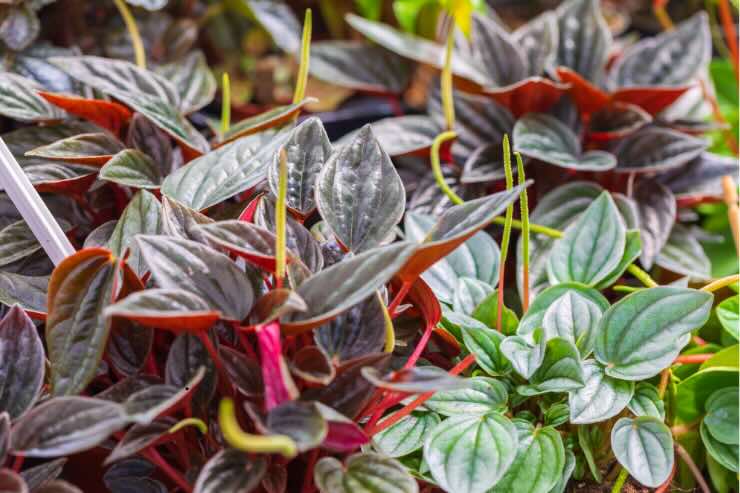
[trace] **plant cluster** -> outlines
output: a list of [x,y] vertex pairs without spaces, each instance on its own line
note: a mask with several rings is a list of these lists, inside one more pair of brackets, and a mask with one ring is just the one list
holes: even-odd
[[[349,13],[347,23],[371,41],[311,41],[312,17],[308,10],[302,28],[283,3],[246,2],[280,47],[298,57],[297,81],[291,103],[231,124],[227,77],[221,122],[213,124],[201,116],[216,95],[217,83],[202,52],[189,51],[146,67],[144,46],[134,47],[135,62],[65,50],[43,54],[38,65],[10,64],[0,74],[0,113],[19,125],[1,136],[78,251],[54,266],[5,193],[0,200],[0,394],[0,491],[12,493],[139,492],[466,493],[561,493],[598,484],[618,492],[627,481],[664,492],[674,487],[738,491],[738,257],[729,232],[725,244],[735,264],[721,276],[702,243],[714,239],[700,224],[702,206],[723,207],[721,231],[729,231],[726,209],[737,210],[736,184],[721,177],[738,174],[737,160],[710,152],[701,134],[718,127],[678,101],[713,98],[705,76],[712,48],[707,16],[701,12],[666,32],[623,49],[615,44],[596,0],[571,0],[510,32],[492,10],[473,9],[474,2],[439,2],[446,19],[443,44]],[[320,117],[298,118],[313,99],[305,95],[308,75],[362,92],[392,96],[404,90],[413,76],[407,59],[442,71],[430,88],[427,113],[386,118],[332,142]],[[7,15],[32,17],[44,2],[15,3]],[[0,37],[9,49],[23,50],[34,40],[13,46],[1,24]],[[128,2],[157,10],[163,2]]]

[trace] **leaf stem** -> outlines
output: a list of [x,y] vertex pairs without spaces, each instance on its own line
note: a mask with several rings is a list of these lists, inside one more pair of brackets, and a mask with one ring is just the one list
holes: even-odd
[[146,56],[142,40],[136,21],[126,3],[125,0],[113,0],[124,22],[129,33],[134,51],[136,65],[141,68],[146,69]]
[[230,127],[231,117],[231,101],[230,78],[228,72],[224,72],[222,76],[222,95],[221,128],[222,140],[224,138]]
[[296,104],[304,99],[307,82],[309,68],[310,54],[310,47],[312,32],[312,12],[309,7],[305,12],[301,46],[300,61],[295,90],[293,97],[293,103]]
[[[502,332],[502,316],[504,308],[504,297],[505,269],[511,233],[513,214],[513,204],[507,207],[505,215],[505,221],[500,253],[499,270],[498,293],[497,321],[496,325],[498,332]],[[502,142],[506,189],[509,190],[513,187],[513,179],[510,147],[508,135],[504,134]]]
[[719,14],[725,35],[727,45],[731,53],[731,59],[737,80],[740,81],[740,70],[738,57],[740,56],[738,48],[738,42],[735,38],[737,32],[735,26],[733,19],[732,14],[728,0],[719,0],[718,4],[719,10]]
[[703,363],[713,357],[715,353],[701,353],[703,354],[680,355],[674,360],[674,364],[699,364]]
[[191,493],[193,491],[192,487],[181,474],[162,458],[160,454],[152,447],[150,447],[141,453],[144,457],[161,469],[163,473],[171,479],[176,484],[187,493]]
[[454,32],[455,30],[454,23],[451,23],[448,30],[445,53],[444,64],[441,76],[441,96],[444,116],[446,125],[448,130],[453,130],[455,122],[455,114],[453,96],[452,61],[452,54],[454,46]]
[[276,267],[276,286],[278,289],[282,287],[282,283],[285,276],[286,266],[286,207],[287,185],[287,152],[283,147],[279,154],[279,168],[278,191],[275,214],[276,220],[276,245],[275,249]]
[[701,288],[701,290],[709,292],[714,292],[737,282],[740,280],[740,275],[734,275],[721,278],[716,280],[708,284]]
[[611,493],[620,493],[623,486],[629,476],[628,471],[624,468],[620,466],[620,471],[618,476],[612,488]]
[[[522,276],[523,282],[522,305],[524,313],[528,310],[529,304],[529,244],[530,236],[529,213],[527,189],[523,189],[520,195],[520,211],[522,227],[522,246],[523,268]],[[514,153],[517,161],[518,179],[519,185],[524,185],[526,180],[524,167],[522,158],[519,152]]]
[[635,264],[631,264],[627,269],[633,276],[639,280],[646,286],[650,288],[659,286],[652,278],[651,278],[649,274],[640,268]]
[[690,455],[678,442],[674,443],[675,449],[677,453],[686,464],[690,470],[703,493],[710,493],[711,491],[708,485],[702,475],[700,470],[693,460]]
[[669,31],[674,29],[674,25],[670,17],[667,12],[665,5],[667,4],[668,0],[653,0],[653,11],[663,30]]
[[437,183],[437,184],[444,194],[449,198],[451,202],[457,205],[463,204],[464,200],[453,191],[445,181],[444,176],[442,172],[440,158],[440,148],[443,143],[456,138],[457,134],[453,131],[446,131],[436,136],[432,144],[430,155],[433,174]]

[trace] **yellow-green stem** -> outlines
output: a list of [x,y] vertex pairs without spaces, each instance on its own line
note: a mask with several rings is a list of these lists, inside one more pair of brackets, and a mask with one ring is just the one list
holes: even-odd
[[[530,232],[529,219],[528,198],[526,188],[520,193],[520,203],[522,241],[523,287],[522,305],[525,312],[528,310],[529,304],[529,248]],[[520,152],[514,152],[517,161],[518,179],[519,185],[524,185],[526,180],[524,167],[522,158]]]
[[243,431],[240,426],[235,415],[234,404],[232,400],[228,398],[224,398],[221,402],[219,408],[219,423],[223,437],[230,446],[248,453],[258,453],[267,454],[278,453],[287,458],[293,458],[297,453],[297,447],[294,441],[290,437],[283,435],[254,435]]
[[221,124],[221,128],[222,138],[227,133],[230,127],[231,117],[231,101],[230,80],[228,72],[224,72],[222,76],[222,101]]
[[125,0],[113,0],[125,24],[130,36],[134,52],[136,65],[142,68],[146,68],[146,59],[145,52],[142,40],[136,21],[126,3]]
[[629,476],[628,470],[621,468],[620,472],[612,488],[611,493],[620,493],[623,486]]
[[179,421],[168,430],[168,433],[172,434],[186,427],[191,426],[196,427],[201,433],[205,435],[208,431],[208,427],[204,421],[198,418],[189,417]]
[[640,268],[636,264],[632,264],[626,269],[630,273],[647,287],[652,288],[659,285],[651,278],[649,274]]
[[738,282],[740,279],[740,275],[732,275],[714,281],[708,284],[701,288],[704,291],[713,292]]
[[456,138],[457,134],[453,131],[446,131],[436,136],[432,144],[430,156],[433,174],[438,186],[451,202],[457,205],[464,203],[464,200],[455,193],[448,185],[445,181],[441,167],[440,154],[440,148],[443,143]]
[[[506,261],[508,254],[508,249],[510,240],[513,216],[513,204],[507,207],[505,215],[505,221],[500,253],[499,270],[498,295],[497,318],[497,329],[500,333],[502,329],[503,297]],[[508,135],[505,134],[503,138],[503,155],[506,189],[509,190],[513,188],[513,175],[511,161],[511,155]]]
[[281,287],[285,276],[286,266],[286,207],[287,185],[287,152],[283,147],[279,154],[279,168],[278,191],[275,214],[276,222],[276,244],[275,248],[276,270],[275,274],[277,287]]
[[306,9],[304,21],[300,58],[300,62],[295,89],[293,97],[293,103],[296,104],[304,99],[307,83],[309,67],[310,53],[310,47],[312,31],[312,13],[311,9]]
[[452,61],[452,54],[454,46],[454,22],[449,28],[447,38],[444,63],[441,78],[441,96],[444,116],[447,130],[454,130],[455,116],[453,94]]

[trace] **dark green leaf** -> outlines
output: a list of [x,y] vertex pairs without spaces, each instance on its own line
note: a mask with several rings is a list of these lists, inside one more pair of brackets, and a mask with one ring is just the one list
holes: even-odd
[[705,405],[707,412],[703,422],[707,429],[716,440],[724,444],[737,446],[740,441],[740,434],[738,431],[738,388],[724,388],[713,393],[707,400]]
[[457,416],[449,418],[440,423],[429,433],[424,445],[424,458],[436,482],[445,490],[463,493],[483,493],[498,483],[515,460],[518,442],[517,429],[509,419],[498,413],[490,413],[482,416]]
[[247,277],[228,257],[206,246],[187,240],[149,235],[138,235],[137,244],[152,273],[154,279],[158,286],[167,289],[184,289],[202,298],[213,308],[220,311],[226,318],[237,321],[243,320],[248,314],[254,302],[254,294],[252,286]]
[[671,364],[685,343],[684,335],[701,326],[707,321],[712,304],[713,297],[711,293],[684,288],[670,287],[657,287],[639,291],[628,295],[606,311],[601,321],[595,348],[596,359],[606,366],[607,375],[626,380],[641,380],[652,377]]
[[634,419],[622,418],[615,423],[611,433],[611,443],[612,449],[618,461],[634,478],[642,484],[649,487],[656,487],[662,484],[669,477],[674,461],[673,440],[670,429],[659,419],[652,417],[639,417]]
[[585,381],[578,350],[572,342],[557,337],[547,341],[544,358],[541,365],[529,378],[530,384],[516,388],[520,394],[528,396],[551,392],[570,392],[584,387]]
[[721,442],[714,437],[709,431],[708,427],[703,420],[700,426],[700,435],[708,453],[720,464],[724,467],[736,473],[739,472],[740,455],[738,451],[738,444],[730,445]]
[[[582,357],[587,357],[591,352],[595,343],[599,322],[605,310],[599,304],[582,295],[576,290],[567,290],[550,305],[545,312],[541,322],[545,338],[549,340],[555,337],[560,337],[576,345]],[[522,333],[521,327],[518,333]]]
[[192,113],[211,103],[216,93],[217,84],[202,52],[198,51],[193,51],[177,61],[164,66],[158,69],[158,73],[175,86],[180,98],[179,109],[185,113]]
[[576,424],[594,423],[604,421],[620,413],[628,404],[633,396],[635,386],[633,382],[622,381],[608,376],[604,373],[603,367],[593,360],[583,362],[584,381],[585,385],[581,388],[569,393],[570,422]]
[[359,453],[349,457],[344,465],[334,457],[325,457],[318,461],[314,469],[314,480],[321,493],[418,493],[418,484],[402,464],[393,459],[374,453]]
[[219,452],[208,461],[201,470],[195,484],[194,493],[222,493],[231,492],[238,493],[251,491],[258,486],[267,469],[267,463],[265,459],[258,457],[251,459],[248,455],[241,451],[233,449],[224,449]]
[[41,88],[33,81],[8,72],[0,72],[0,114],[13,119],[28,122],[39,122],[59,120],[65,117],[65,113],[49,103],[36,92]]
[[328,160],[318,176],[316,187],[316,201],[321,215],[338,240],[351,251],[357,252],[365,251],[383,243],[403,215],[405,208],[405,192],[403,184],[388,154],[382,149],[367,124],[351,143],[337,150]]
[[629,410],[637,416],[651,416],[663,420],[665,419],[665,412],[664,403],[656,387],[646,382],[638,382],[635,388],[634,394],[628,405]]
[[464,343],[466,347],[471,353],[475,355],[476,363],[487,373],[492,376],[501,376],[510,372],[511,366],[500,350],[500,345],[504,339],[504,335],[480,322],[478,320],[452,312],[445,315],[445,318],[452,323],[460,327]]
[[6,411],[13,419],[17,418],[29,409],[38,396],[44,380],[45,366],[44,349],[36,328],[32,321],[19,306],[14,306],[0,322],[0,412]]
[[122,428],[127,422],[123,407],[117,403],[88,397],[68,396],[53,398],[36,407],[14,424],[11,441],[14,453],[21,453],[27,457],[52,457],[68,455],[93,448],[103,442],[108,436]]
[[711,279],[711,261],[694,233],[690,228],[676,222],[666,243],[660,252],[655,262],[658,266],[678,274],[689,276],[693,280],[706,280]]
[[469,379],[470,387],[466,388],[437,392],[424,404],[428,409],[445,416],[456,416],[461,414],[472,415],[481,415],[496,411],[501,411],[505,408],[508,398],[508,391],[505,385],[499,381],[486,377],[473,377]]
[[559,41],[557,45],[557,64],[568,67],[580,74],[585,78],[596,83],[601,83],[604,76],[603,70],[610,52],[612,39],[609,28],[601,13],[600,3],[596,0],[570,0],[560,6],[557,10]]
[[127,249],[132,250],[127,260],[128,265],[132,267],[137,274],[142,275],[147,271],[147,265],[138,246],[133,241],[135,236],[141,234],[158,234],[160,230],[160,217],[161,205],[153,194],[141,189],[131,200],[122,213],[106,245],[116,256],[123,257]]
[[105,180],[129,187],[145,189],[155,189],[159,188],[163,180],[162,169],[146,154],[138,150],[132,149],[126,149],[114,155],[101,169],[99,173],[99,178]]
[[422,448],[425,440],[427,436],[436,425],[440,423],[440,417],[433,413],[423,413],[419,412],[410,414],[373,437],[373,446],[380,452],[390,457],[395,458],[402,457]]
[[501,342],[500,349],[503,354],[511,363],[515,371],[528,380],[542,364],[545,356],[546,346],[546,341],[541,329],[536,329],[532,334],[532,338],[520,336],[511,336],[507,337]]
[[615,283],[624,273],[639,257],[642,249],[641,234],[639,230],[627,230],[625,237],[625,247],[619,262],[615,268],[610,274],[599,282],[595,287],[597,289],[605,289]]
[[123,144],[111,134],[104,132],[82,134],[66,138],[34,149],[27,152],[26,156],[84,164],[101,165],[107,162],[111,157],[124,149]]
[[162,207],[161,211],[162,215],[161,223],[162,231],[166,235],[205,243],[205,237],[195,229],[199,225],[213,223],[212,219],[166,196],[162,196]]
[[[481,301],[472,314],[473,318],[482,322],[490,328],[497,328],[498,320],[498,292],[494,291]],[[514,311],[504,305],[503,307],[501,329],[506,336],[514,333],[519,323],[519,321]]]

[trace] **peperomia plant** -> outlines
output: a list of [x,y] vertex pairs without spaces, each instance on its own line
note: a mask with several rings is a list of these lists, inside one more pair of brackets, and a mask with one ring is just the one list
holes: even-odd
[[[291,102],[232,123],[229,76],[223,77],[221,122],[205,119],[218,86],[203,52],[162,53],[130,31],[135,50],[119,58],[65,49],[42,56],[49,80],[12,68],[0,73],[0,114],[19,123],[3,139],[77,250],[54,267],[6,194],[0,195],[0,488],[11,493],[98,491],[395,493],[541,493],[638,488],[732,491],[738,471],[738,271],[718,272],[703,206],[738,208],[733,180],[738,163],[711,153],[698,131],[715,128],[680,104],[702,81],[711,52],[707,19],[700,13],[661,35],[618,49],[595,0],[571,0],[510,32],[494,12],[469,1],[428,2],[445,14],[441,26],[446,45],[350,14],[348,23],[372,41],[312,41],[312,16],[307,10],[302,32],[286,3],[248,1],[251,13],[299,63]],[[405,89],[413,77],[404,57],[442,70],[429,89],[427,114],[383,119],[333,141],[321,118],[302,115],[313,102],[307,75],[387,98]],[[719,226],[729,239],[737,216]],[[127,2],[157,10],[165,2]],[[14,3],[12,12],[34,7]]]

